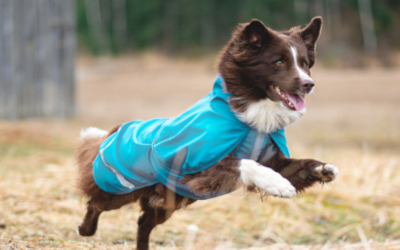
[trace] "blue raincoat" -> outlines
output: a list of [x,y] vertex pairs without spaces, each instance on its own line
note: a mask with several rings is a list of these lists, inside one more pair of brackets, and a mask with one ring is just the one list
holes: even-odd
[[168,119],[154,119],[146,121],[137,120],[124,124],[101,144],[99,153],[93,164],[95,181],[102,190],[114,194],[125,194],[144,187],[160,183],[179,194],[183,196],[198,200],[216,197],[227,193],[223,191],[196,195],[178,181],[185,175],[197,173],[212,166],[228,155],[244,159],[251,159],[261,162],[267,160],[279,149],[289,158],[289,154],[283,128],[269,134],[260,133],[245,123],[241,122],[235,115],[229,105],[230,94],[224,91],[224,81],[219,75],[215,82],[213,91],[199,101],[179,116]]

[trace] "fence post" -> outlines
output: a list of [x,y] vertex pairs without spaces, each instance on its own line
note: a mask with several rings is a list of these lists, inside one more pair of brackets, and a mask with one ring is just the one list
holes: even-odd
[[75,38],[75,0],[0,0],[0,119],[16,120],[25,118],[36,117],[65,118],[71,116],[75,113],[75,88],[74,67],[76,43]]

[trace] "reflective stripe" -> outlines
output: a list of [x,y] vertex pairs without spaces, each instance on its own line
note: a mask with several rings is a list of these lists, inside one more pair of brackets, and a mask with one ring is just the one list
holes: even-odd
[[100,152],[100,156],[102,161],[107,167],[108,168],[114,173],[121,184],[122,185],[127,188],[132,189],[135,187],[132,183],[128,182],[118,171],[111,166],[106,163],[104,159],[103,153],[104,149],[103,148]]
[[263,148],[263,144],[266,137],[265,134],[259,133],[258,133],[254,144],[252,152],[250,158],[251,159],[255,161],[259,158],[261,151],[262,153]]
[[264,164],[269,160],[277,153],[278,149],[278,147],[277,147],[272,139],[270,139],[267,144],[264,148],[260,155],[259,159],[257,161],[258,163],[263,164]]

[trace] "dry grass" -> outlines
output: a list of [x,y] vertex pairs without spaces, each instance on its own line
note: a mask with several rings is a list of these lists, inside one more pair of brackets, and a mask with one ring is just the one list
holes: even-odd
[[[187,208],[174,214],[172,218],[153,232],[151,245],[155,249],[184,249],[189,225],[194,224],[200,227],[192,249],[235,249],[240,248],[263,249],[400,249],[400,174],[400,158],[398,153],[400,148],[400,113],[396,110],[400,102],[400,71],[376,69],[365,71],[347,71],[316,69],[314,77],[317,83],[317,94],[307,99],[308,114],[298,123],[287,128],[292,157],[313,157],[337,165],[340,169],[340,176],[332,184],[323,186],[317,185],[299,197],[291,200],[270,198],[262,203],[256,194],[245,194],[240,190],[232,194],[211,200],[198,202]],[[215,75],[212,71],[212,62],[208,60],[200,61],[171,60],[150,55],[145,55],[139,58],[107,59],[100,60],[80,59],[78,66],[78,99],[80,107],[78,118],[64,122],[35,120],[13,123],[2,121],[0,127],[0,249],[132,249],[135,243],[136,223],[139,214],[138,205],[128,205],[119,210],[104,213],[100,220],[99,229],[95,236],[88,238],[78,236],[75,231],[85,213],[85,200],[81,198],[74,187],[75,171],[72,156],[78,129],[88,125],[96,125],[106,129],[116,123],[134,119],[147,119],[152,117],[176,115],[207,93],[211,88]]]

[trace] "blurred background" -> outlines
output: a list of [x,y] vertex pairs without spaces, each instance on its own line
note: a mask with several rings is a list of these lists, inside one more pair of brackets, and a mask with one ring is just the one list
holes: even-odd
[[128,51],[139,51],[144,49],[155,48],[159,51],[169,55],[198,56],[219,51],[230,37],[230,32],[239,23],[248,22],[254,18],[260,19],[268,26],[278,30],[287,29],[294,26],[307,24],[312,17],[319,15],[324,17],[324,29],[318,45],[319,54],[326,66],[337,66],[334,59],[339,58],[343,59],[347,62],[345,66],[364,66],[368,63],[363,61],[363,57],[355,59],[356,55],[360,56],[365,53],[376,56],[384,66],[394,66],[394,59],[390,51],[399,49],[400,32],[398,28],[400,5],[399,1],[357,0],[342,1],[338,0],[300,0],[266,1],[260,0],[244,1],[240,0],[226,1],[222,0],[188,1],[177,0],[163,1],[112,1],[108,0],[90,1],[77,1],[77,31],[81,49],[97,55],[107,53],[122,54]]
[[[236,24],[258,18],[272,29],[281,30],[296,26],[305,27],[313,16],[321,15],[325,21],[317,48],[318,56],[311,74],[316,84],[315,94],[306,97],[308,113],[298,122],[285,128],[292,158],[314,158],[335,164],[340,170],[339,178],[329,185],[317,185],[293,200],[270,198],[262,203],[256,194],[246,194],[241,190],[229,195],[206,201],[202,201],[174,214],[171,220],[155,229],[151,243],[153,249],[177,249],[191,246],[197,249],[243,249],[254,247],[267,249],[400,249],[400,155],[400,43],[400,2],[395,0],[231,0],[205,0],[199,1],[177,0],[0,0],[0,208],[0,248],[64,248],[68,249],[87,248],[126,249],[135,245],[136,223],[140,210],[133,204],[101,215],[98,234],[87,239],[74,233],[84,214],[86,199],[81,197],[75,187],[75,170],[73,154],[80,129],[90,126],[108,129],[116,124],[134,120],[176,116],[211,91],[217,72],[215,67],[219,51],[227,42]],[[192,241],[187,241],[187,226],[196,224],[200,229]]]

